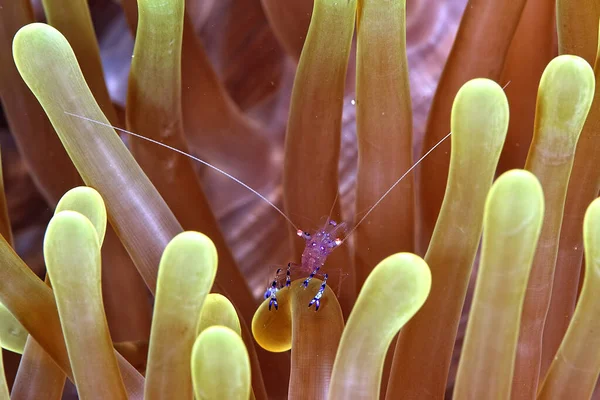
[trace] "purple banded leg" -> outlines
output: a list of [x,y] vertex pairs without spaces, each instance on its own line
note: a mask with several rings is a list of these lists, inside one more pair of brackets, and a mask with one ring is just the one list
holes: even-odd
[[289,287],[291,284],[291,269],[292,263],[288,263],[286,274],[286,285],[284,286]]
[[275,309],[278,310],[278,304],[276,296],[276,292],[280,289],[278,288],[277,287],[277,278],[280,272],[281,272],[281,268],[279,268],[276,273],[276,276],[272,283],[270,287],[268,287],[264,295],[264,299],[270,298],[269,306],[269,310],[271,310],[272,306],[275,306]]
[[277,311],[278,309],[278,304],[276,296],[278,289],[276,286],[276,280],[274,280],[272,284],[271,288],[267,289],[267,292],[269,292],[270,301],[269,302],[269,310],[270,312],[273,305]]
[[280,268],[276,271],[276,275],[275,278],[272,283],[269,287],[268,286],[264,295],[264,299],[271,297],[271,293],[278,290],[277,286],[277,282],[278,276],[281,271],[281,268]]
[[278,304],[276,296],[276,291],[273,291],[271,294],[271,298],[269,302],[269,311],[271,311],[272,306],[274,306],[276,311],[277,309],[278,311]]
[[321,266],[318,266],[312,271],[308,278],[307,277],[303,283],[304,288],[306,288],[308,285],[311,279],[317,274],[320,269]]
[[315,311],[318,311],[320,306],[320,299],[322,298],[326,285],[327,280],[328,278],[328,274],[324,274],[324,280],[319,289],[317,293],[307,307],[311,307],[314,303],[315,305]]

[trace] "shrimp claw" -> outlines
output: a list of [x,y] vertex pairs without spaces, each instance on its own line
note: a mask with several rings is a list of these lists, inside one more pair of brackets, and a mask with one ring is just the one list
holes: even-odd
[[328,273],[324,275],[324,280],[319,289],[317,293],[311,301],[307,307],[311,307],[314,303],[315,305],[315,311],[318,311],[320,306],[320,300],[323,295],[328,277]]
[[281,272],[281,268],[279,268],[276,273],[276,276],[272,283],[267,289],[264,295],[265,300],[266,299],[270,298],[269,305],[269,312],[272,308],[273,305],[277,311],[278,309],[278,304],[276,296],[276,294],[279,289],[277,286],[277,278],[280,272]]
[[273,295],[270,300],[269,305],[269,311],[271,311],[273,305],[275,308],[275,310],[278,310],[278,303],[275,295],[273,292]]
[[309,277],[304,280],[303,285],[304,288],[307,288],[311,279],[317,274],[320,269],[320,266],[318,266],[310,273]]

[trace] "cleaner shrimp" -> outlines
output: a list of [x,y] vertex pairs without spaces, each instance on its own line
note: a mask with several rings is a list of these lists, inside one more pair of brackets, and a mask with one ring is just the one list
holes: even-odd
[[[298,228],[286,214],[272,202],[259,192],[229,173],[193,155],[145,136],[83,116],[64,111],[67,115],[111,128],[122,133],[153,143],[187,157],[202,164],[234,181],[257,196],[264,201],[282,216],[296,231],[298,236],[303,238],[306,242],[301,258],[301,264],[288,262],[285,274],[285,283],[279,281],[283,272],[282,268],[277,269],[274,280],[267,288],[264,294],[264,300],[269,299],[269,311],[273,307],[278,310],[277,292],[282,289],[291,285],[291,277],[292,269],[296,268],[310,272],[302,284],[304,288],[308,287],[309,283],[319,272],[334,249],[342,245],[354,232],[357,228],[369,215],[401,181],[444,141],[451,136],[451,132],[446,135],[422,156],[405,172],[389,188],[366,212],[358,222],[346,234],[347,223],[338,223],[329,217],[323,227],[312,232],[305,231]],[[308,307],[315,306],[315,311],[319,310],[322,298],[327,284],[328,273],[322,275],[323,281],[313,299],[309,302]]]

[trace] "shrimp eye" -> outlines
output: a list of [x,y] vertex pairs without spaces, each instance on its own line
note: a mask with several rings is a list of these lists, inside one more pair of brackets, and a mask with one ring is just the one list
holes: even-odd
[[337,246],[341,245],[342,241],[340,238],[336,238],[334,241],[335,245]]
[[297,230],[297,235],[304,238],[309,239],[311,236],[308,232],[300,230]]

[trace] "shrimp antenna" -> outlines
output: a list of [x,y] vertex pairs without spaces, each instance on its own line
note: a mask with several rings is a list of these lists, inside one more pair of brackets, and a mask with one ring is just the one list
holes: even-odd
[[168,149],[185,156],[204,165],[229,178],[256,195],[267,203],[289,222],[292,227],[296,230],[300,230],[298,228],[286,214],[272,202],[256,190],[251,187],[232,175],[221,169],[201,159],[181,150],[158,141],[130,131],[96,120],[79,115],[64,111],[65,114],[84,120],[111,128],[137,138],[145,140]]
[[[433,151],[443,142],[449,137],[451,136],[452,132],[450,132],[439,141],[430,149],[416,162],[385,192],[374,205],[370,207],[366,213],[359,221],[350,231],[342,241],[340,244],[347,240],[350,236],[357,228],[368,216],[384,199],[413,169],[417,166]],[[502,87],[503,91],[512,81],[510,80]]]
[[342,242],[344,242],[370,214],[385,198],[398,184],[432,152],[444,141],[451,136],[452,132],[450,132],[439,141],[430,149],[416,162],[399,178],[395,182],[379,199],[379,200],[372,205],[366,213],[359,221],[350,231]]
[[337,190],[336,193],[335,197],[326,221],[324,226],[323,229],[325,229],[325,228],[330,221],[337,201],[339,196],[339,190]]

